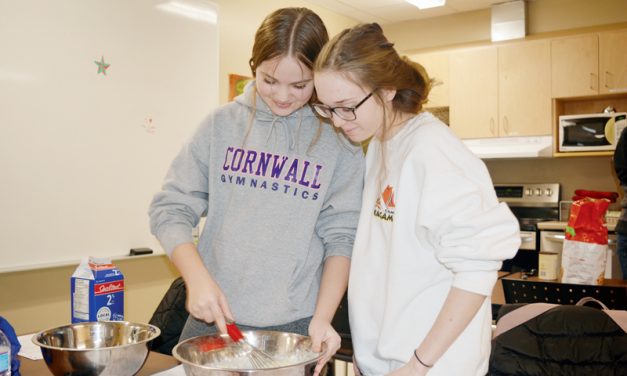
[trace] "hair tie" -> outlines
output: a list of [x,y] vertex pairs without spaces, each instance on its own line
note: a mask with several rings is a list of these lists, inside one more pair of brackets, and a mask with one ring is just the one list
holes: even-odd
[[414,355],[418,362],[423,366],[427,368],[430,368],[434,365],[429,365],[425,363],[418,357],[417,352],[417,348],[414,352]]

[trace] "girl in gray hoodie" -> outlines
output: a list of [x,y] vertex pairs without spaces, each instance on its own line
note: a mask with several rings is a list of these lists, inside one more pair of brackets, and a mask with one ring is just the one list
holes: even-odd
[[[312,66],[315,59],[328,37],[324,24],[316,14],[306,8],[286,8],[275,11],[265,19],[256,34],[250,64],[254,78],[234,101],[217,109],[206,118],[172,163],[161,191],[155,195],[150,208],[151,229],[185,280],[188,294],[187,305],[190,315],[180,340],[218,330],[225,333],[225,321],[234,320],[244,329],[265,329],[294,332],[311,336],[314,350],[321,350],[321,342],[326,344],[325,355],[318,365],[317,373],[340,345],[340,339],[330,323],[346,288],[352,248],[360,209],[363,180],[363,154],[360,147],[353,145],[314,115],[308,103],[314,93]],[[192,231],[202,217],[206,217],[198,244],[193,243]]]

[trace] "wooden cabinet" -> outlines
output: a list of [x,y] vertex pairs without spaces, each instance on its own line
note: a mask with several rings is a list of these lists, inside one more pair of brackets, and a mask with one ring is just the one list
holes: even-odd
[[[583,107],[595,113],[604,110],[599,105],[607,101],[615,102],[617,98],[627,97],[627,29],[594,32],[542,39],[528,40],[456,49],[434,53],[414,54],[412,58],[424,65],[429,73],[437,79],[442,77],[443,85],[434,87],[428,107],[449,105],[450,126],[460,138],[477,138],[554,135],[559,114],[581,113]],[[620,106],[614,106],[619,112],[627,109]],[[553,98],[565,100],[556,102]]]
[[552,96],[556,98],[580,97],[594,95],[627,92],[627,30],[619,30],[551,39]]
[[450,126],[460,138],[472,138],[551,135],[551,95],[550,46],[547,40],[538,41],[514,43],[509,45],[483,47],[453,51],[450,56]]
[[607,156],[613,155],[613,151],[581,152],[557,152],[559,117],[561,115],[600,113],[607,107],[612,107],[619,111],[627,111],[627,30],[621,29],[554,39],[551,41],[552,91],[553,99],[554,151],[554,157]]
[[499,94],[499,136],[525,136],[548,135],[552,134],[551,97],[550,45],[548,40],[509,44],[498,48]]
[[435,107],[442,107],[449,106],[449,54],[448,50],[443,52],[433,52],[416,54],[408,56],[411,60],[420,63],[426,70],[430,78],[435,79],[429,96],[429,100],[425,106],[426,108]]
[[599,88],[599,92],[603,94],[627,92],[627,30],[619,30],[615,31],[608,31],[599,33],[599,77],[600,83]]
[[449,111],[450,125],[454,132],[461,138],[476,138],[499,137],[498,124],[498,99],[497,50],[495,46],[467,49],[451,51],[449,64],[450,92],[450,107]]
[[594,34],[587,35],[559,38],[551,40],[551,64],[552,86],[552,97],[556,98],[586,96],[599,94],[599,48],[598,35]]

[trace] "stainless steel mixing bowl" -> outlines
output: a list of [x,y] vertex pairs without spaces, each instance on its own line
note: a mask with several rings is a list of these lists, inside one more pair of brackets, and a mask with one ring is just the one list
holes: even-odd
[[70,375],[93,376],[119,376],[134,375],[141,369],[148,355],[148,342],[161,335],[158,327],[147,324],[118,321],[107,322],[95,322],[72,324],[41,331],[32,338],[33,343],[40,346],[45,361],[52,374],[57,376]]
[[189,376],[237,376],[241,375],[286,376],[309,376],[313,374],[317,361],[322,357],[321,353],[311,352],[311,341],[309,337],[291,333],[271,331],[243,331],[245,338],[250,344],[272,356],[276,360],[284,366],[274,368],[255,369],[251,368],[235,368],[234,365],[241,364],[246,364],[246,361],[241,362],[237,359],[247,356],[240,351],[241,347],[226,335],[220,335],[216,334],[191,338],[182,342],[175,346],[172,352],[173,356],[184,365],[185,372]]

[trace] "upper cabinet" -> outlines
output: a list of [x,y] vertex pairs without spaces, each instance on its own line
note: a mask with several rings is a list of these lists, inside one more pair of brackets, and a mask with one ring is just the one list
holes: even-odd
[[449,69],[449,77],[450,107],[449,111],[450,125],[459,138],[476,138],[499,137],[498,120],[498,96],[497,51],[494,46],[451,51]]
[[426,108],[435,107],[442,107],[449,106],[449,54],[448,50],[443,52],[433,52],[416,54],[408,56],[412,61],[417,62],[423,66],[427,72],[430,78],[434,80],[432,88],[427,102],[425,106]]
[[512,44],[498,47],[499,95],[499,128],[502,136],[525,136],[548,135],[552,134],[552,121],[550,53],[550,43],[546,40]]
[[599,81],[600,79],[599,91],[601,94],[612,93],[627,93],[627,30],[620,30],[616,31],[608,31],[599,33]]
[[[608,106],[624,112],[627,108],[627,30],[614,30],[551,39],[551,47],[552,91],[554,112],[553,116],[554,136],[558,134],[559,116],[564,115],[598,113]],[[559,152],[556,137],[553,154],[556,157],[599,156],[611,156],[613,151],[567,152]]]
[[627,30],[601,32],[597,34],[588,34],[552,39],[551,44],[552,96],[556,98],[578,97],[627,92]]
[[[459,47],[444,51],[415,54],[409,57],[425,66],[431,77],[442,84],[434,86],[427,107],[449,106],[449,125],[460,138],[479,138],[553,135],[560,115],[573,113],[598,112],[604,109],[597,107],[606,100],[613,102],[627,98],[627,29],[594,31],[557,37],[537,38],[471,47]],[[626,111],[622,106],[612,106],[621,111]]]
[[552,133],[551,101],[551,93],[550,46],[547,40],[516,43],[506,45],[482,47],[452,51],[450,57],[450,126],[460,138],[473,138],[548,135]]
[[598,36],[594,34],[579,36],[559,38],[551,40],[551,62],[552,84],[552,97],[558,98],[563,97],[574,97],[595,95],[599,93],[599,49]]

